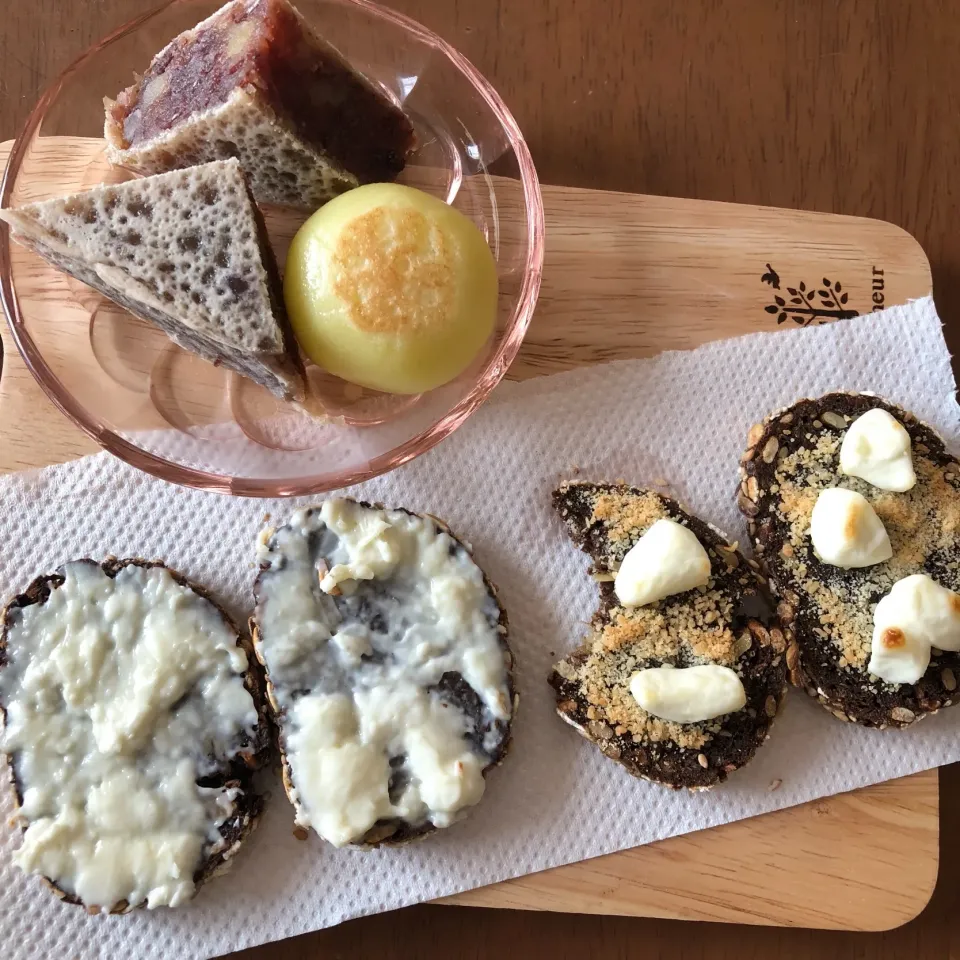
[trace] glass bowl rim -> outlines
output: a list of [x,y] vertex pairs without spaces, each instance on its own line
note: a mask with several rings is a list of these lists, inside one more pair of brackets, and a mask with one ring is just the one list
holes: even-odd
[[[528,248],[521,288],[511,324],[497,351],[488,360],[471,391],[429,427],[356,470],[338,477],[335,488],[308,475],[289,479],[229,477],[173,463],[144,450],[105,427],[76,401],[45,361],[25,327],[13,286],[8,225],[0,231],[0,299],[11,334],[25,365],[51,402],[69,419],[107,451],[136,468],[170,483],[232,495],[271,498],[309,495],[356,484],[391,471],[433,448],[463,424],[482,404],[505,375],[516,356],[531,321],[540,286],[544,255],[544,212],[538,178],[529,149],[517,123],[495,89],[465,56],[436,34],[413,19],[368,0],[322,0],[327,3],[356,7],[419,38],[445,56],[483,99],[504,130],[517,159],[523,192]],[[0,205],[7,205],[27,151],[50,105],[72,74],[115,42],[123,38],[171,8],[195,0],[169,0],[116,28],[72,61],[42,93],[14,141],[0,183]]]

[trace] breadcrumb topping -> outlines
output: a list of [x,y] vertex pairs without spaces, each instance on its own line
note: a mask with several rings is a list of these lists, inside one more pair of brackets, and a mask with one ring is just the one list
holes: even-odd
[[594,521],[602,521],[610,544],[616,548],[623,547],[622,552],[615,550],[620,560],[646,530],[657,520],[669,516],[660,498],[652,493],[644,493],[639,496],[618,491],[601,493],[595,497],[592,516]]

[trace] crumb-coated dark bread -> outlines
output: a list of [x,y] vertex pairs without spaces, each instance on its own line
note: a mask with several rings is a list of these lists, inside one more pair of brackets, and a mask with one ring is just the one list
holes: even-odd
[[[100,563],[87,557],[77,561],[100,567],[111,579],[127,566],[165,569],[177,583],[190,589],[214,607],[232,632],[237,633],[237,641],[247,654],[248,668],[244,676],[244,685],[253,699],[259,719],[254,737],[243,736],[240,750],[229,762],[223,763],[217,774],[202,778],[202,786],[239,788],[234,813],[219,826],[219,840],[204,846],[202,862],[198,865],[193,878],[197,891],[206,882],[229,869],[230,861],[246,838],[256,827],[263,809],[263,797],[254,790],[252,782],[253,773],[268,761],[272,752],[272,744],[261,672],[249,638],[239,631],[230,617],[208,591],[159,561],[139,558],[119,559],[111,557]],[[8,662],[8,636],[14,611],[33,605],[44,605],[52,592],[65,582],[64,574],[58,572],[38,577],[22,592],[7,602],[0,615],[0,671]],[[23,785],[18,779],[13,758],[5,755],[10,778],[19,809],[23,802]],[[88,906],[44,876],[43,881],[60,900],[75,905]],[[109,912],[115,914],[122,914],[143,906],[144,902],[133,904],[121,900]],[[0,701],[0,719],[6,719],[4,704]],[[86,907],[92,913],[101,912],[97,907]]]
[[[511,742],[513,722],[519,703],[514,676],[514,658],[509,643],[508,615],[499,601],[497,588],[481,568],[484,583],[488,595],[496,604],[498,612],[498,642],[503,652],[511,714],[507,722],[485,718],[481,699],[459,672],[451,671],[443,674],[435,689],[443,700],[460,709],[471,725],[466,737],[479,745],[490,731],[495,732],[497,740],[489,762],[482,772],[484,777],[503,762]],[[285,709],[279,701],[278,692],[260,643],[261,628],[258,618],[263,578],[270,570],[262,564],[254,584],[255,611],[249,622],[249,628],[255,652],[264,671],[267,703],[274,719],[284,789],[294,809],[300,809],[286,745]],[[414,824],[399,818],[378,820],[362,838],[350,845],[361,847],[398,846],[425,838],[439,829],[430,821]],[[396,510],[414,517],[428,518],[461,549],[472,558],[472,548],[455,534],[444,521],[430,514],[418,514],[401,507],[387,508],[382,504],[344,498],[364,508]],[[350,598],[335,595],[332,600],[339,606],[351,602]],[[305,838],[308,832],[298,827],[297,835]],[[364,605],[361,594],[360,609]]]
[[[897,581],[912,574],[925,573],[942,586],[960,591],[960,467],[934,430],[897,405],[869,394],[834,393],[815,399],[803,399],[752,427],[740,466],[741,482],[738,499],[757,556],[779,601],[779,616],[796,635],[797,645],[789,660],[790,679],[838,717],[872,727],[903,727],[958,700],[960,654],[934,650],[928,670],[917,684],[888,684],[868,673],[875,606]],[[894,554],[890,560],[866,568],[842,569],[816,558],[809,536],[810,519],[819,491],[837,485],[863,494],[885,525]],[[911,439],[917,484],[907,493],[885,491],[839,471],[840,448],[849,423],[875,407],[887,411],[905,427]]]
[[[558,487],[552,500],[574,542],[592,561],[591,574],[598,583],[601,598],[584,644],[555,666],[548,679],[556,694],[558,715],[634,775],[676,788],[705,789],[725,780],[730,773],[747,763],[768,736],[786,689],[786,637],[775,622],[764,623],[758,616],[764,608],[762,579],[754,567],[718,530],[684,510],[676,501],[652,491],[615,483],[571,482]],[[711,580],[706,588],[691,590],[643,607],[623,608],[615,595],[613,579],[625,555],[655,521],[664,517],[686,524],[707,551],[711,564]],[[693,723],[668,722],[646,713],[631,695],[628,682],[637,670],[665,665],[687,667],[710,662],[732,667],[744,685],[747,701],[743,709],[715,719]]]

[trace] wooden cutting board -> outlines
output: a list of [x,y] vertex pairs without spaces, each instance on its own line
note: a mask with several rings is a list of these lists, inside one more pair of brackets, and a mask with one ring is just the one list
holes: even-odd
[[[880,221],[796,211],[545,186],[547,249],[541,296],[531,329],[509,376],[520,379],[584,364],[690,348],[713,339],[823,322],[878,309],[931,293],[930,268],[919,243],[899,228]],[[938,876],[938,773],[928,772],[744,821],[516,879],[449,898],[442,902],[468,905],[863,930],[889,929],[914,918],[928,902]],[[36,467],[84,456],[99,449],[54,407],[30,376],[3,324],[4,359],[0,385],[0,473]],[[46,138],[35,147],[33,169],[42,171],[21,201],[68,191],[101,148],[98,140]],[[31,259],[52,318],[70,318],[72,291],[40,260],[16,248],[14,256]],[[11,144],[2,144],[0,161],[5,161]]]

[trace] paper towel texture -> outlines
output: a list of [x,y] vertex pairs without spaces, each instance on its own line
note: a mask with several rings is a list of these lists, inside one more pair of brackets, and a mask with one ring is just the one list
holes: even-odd
[[[370,852],[327,848],[315,836],[302,843],[292,837],[293,815],[277,779],[264,776],[270,795],[264,822],[235,861],[232,873],[211,883],[186,908],[96,918],[60,902],[10,863],[18,838],[7,825],[13,799],[5,793],[0,809],[0,934],[6,960],[134,955],[142,960],[207,957],[589,857],[781,808],[960,759],[960,708],[945,711],[907,731],[871,731],[839,723],[801,694],[792,692],[768,742],[750,765],[712,792],[688,795],[633,779],[555,717],[546,675],[553,662],[577,644],[597,599],[585,558],[570,544],[550,507],[549,492],[562,478],[624,479],[667,489],[737,540],[746,536],[734,503],[738,462],[749,426],[777,407],[836,389],[873,390],[906,407],[937,428],[956,451],[959,430],[951,365],[931,299],[827,326],[754,335],[643,361],[622,362],[501,387],[474,417],[439,447],[398,471],[349,491],[369,499],[437,514],[474,545],[476,558],[499,588],[509,616],[521,703],[512,752],[488,780],[487,794],[468,820],[413,846]],[[267,513],[280,520],[296,503],[234,499],[164,484],[102,454],[63,466],[1,478],[0,593],[7,597],[69,558],[105,555],[159,557],[214,591],[232,613],[242,619],[251,608],[255,538]]]

